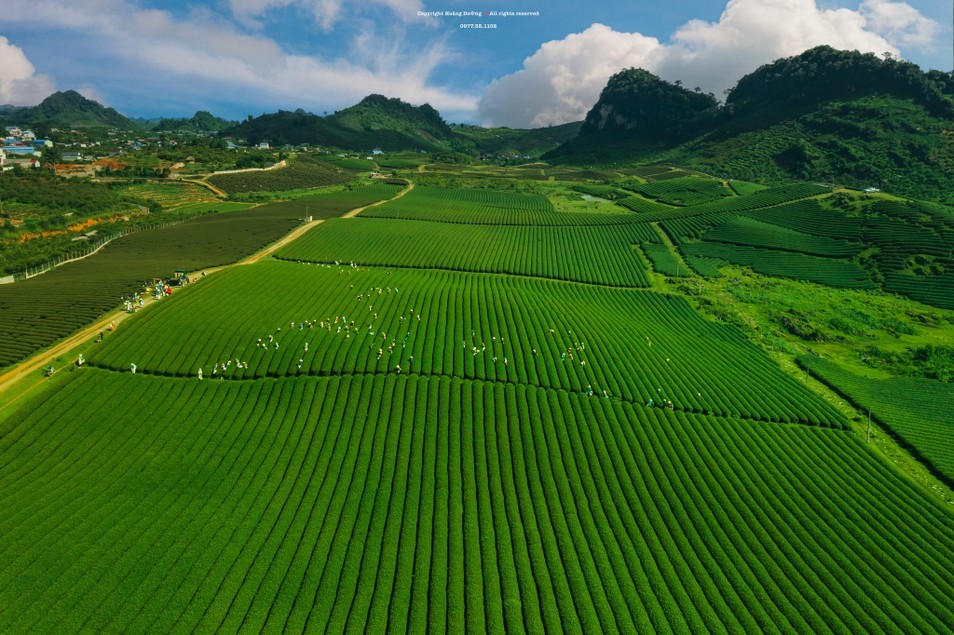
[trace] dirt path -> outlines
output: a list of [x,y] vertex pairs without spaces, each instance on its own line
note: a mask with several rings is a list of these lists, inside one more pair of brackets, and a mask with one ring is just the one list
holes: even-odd
[[[0,394],[4,393],[13,384],[24,377],[41,369],[50,364],[57,358],[78,347],[109,327],[110,323],[117,325],[132,315],[121,309],[116,309],[95,322],[49,348],[19,363],[10,370],[0,376]],[[190,274],[190,279],[201,280],[201,271],[208,275],[223,269],[255,263],[270,255],[323,222],[325,220],[316,220],[297,227],[283,237],[260,250],[235,263],[218,267],[204,269]],[[415,187],[409,180],[408,186],[391,199],[386,199],[364,207],[353,209],[340,217],[351,218],[367,208],[401,197]],[[157,301],[151,296],[145,299],[144,309]]]
[[407,187],[390,199],[385,199],[363,207],[354,209],[342,215],[341,218],[352,218],[364,210],[402,197],[414,188],[414,183],[408,179],[408,183]]
[[228,198],[228,194],[222,190],[216,187],[210,183],[204,180],[200,179],[187,179],[183,178],[178,180],[183,182],[195,184],[204,187],[208,189],[218,196],[226,199]]

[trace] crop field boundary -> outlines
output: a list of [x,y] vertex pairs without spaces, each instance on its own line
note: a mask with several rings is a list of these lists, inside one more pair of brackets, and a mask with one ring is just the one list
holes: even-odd
[[[115,325],[131,315],[118,307],[92,324],[22,361],[0,375],[0,395],[8,391],[16,382],[50,364],[57,358],[62,356],[83,344],[100,332],[106,330],[111,323]],[[219,270],[255,263],[270,255],[275,251],[299,237],[314,227],[324,222],[323,218],[300,225],[273,243],[237,262],[216,267],[202,269],[208,276]],[[351,210],[341,217],[351,218],[371,205]],[[402,196],[415,186],[408,179],[408,186],[396,194],[394,198]],[[156,300],[144,297],[145,307],[151,306]],[[0,409],[4,409],[11,404],[0,401]],[[376,205],[393,199],[385,199],[372,205]]]
[[[853,434],[850,427],[839,428],[830,426],[819,425],[804,421],[776,421],[737,414],[731,415],[718,415],[702,410],[673,405],[672,409],[647,406],[639,401],[616,396],[602,397],[595,395],[587,395],[586,390],[574,390],[563,388],[556,388],[533,382],[504,379],[472,378],[443,373],[403,371],[399,373],[389,370],[366,372],[342,371],[311,371],[299,374],[271,374],[261,377],[239,378],[206,378],[211,382],[252,383],[266,381],[281,381],[298,378],[355,378],[401,376],[424,379],[431,378],[439,380],[459,380],[476,384],[523,387],[530,387],[543,391],[591,398],[595,400],[606,399],[613,402],[627,404],[636,408],[646,408],[660,410],[669,410],[689,415],[708,417],[719,417],[728,420],[758,424],[800,426],[816,429],[826,429]],[[137,369],[137,374],[163,379],[176,380],[199,380],[189,375],[150,371],[146,369]],[[129,372],[113,369],[105,366],[87,363],[87,367],[96,371],[121,375]],[[0,405],[1,410],[7,405]]]
[[[367,268],[384,269],[445,272],[492,276],[497,276],[521,279],[535,280],[592,287],[615,290],[649,292],[660,292],[650,286],[632,286],[614,285],[552,277],[506,272],[497,272],[458,268],[384,264],[364,263],[353,261],[355,266]],[[275,260],[290,263],[305,263],[317,265],[336,265],[336,260],[320,261],[274,256]],[[637,242],[631,246],[639,246]],[[343,263],[337,266],[345,266]]]

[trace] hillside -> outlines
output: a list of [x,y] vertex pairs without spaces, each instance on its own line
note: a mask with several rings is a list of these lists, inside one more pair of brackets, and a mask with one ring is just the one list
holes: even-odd
[[449,126],[435,109],[428,105],[414,106],[400,100],[379,95],[369,95],[355,105],[324,117],[299,109],[295,111],[281,111],[252,118],[224,130],[222,134],[244,139],[251,143],[267,141],[273,145],[300,144],[318,145],[365,152],[378,148],[386,151],[423,150],[434,152],[457,152],[539,157],[542,153],[553,149],[576,134],[580,122],[538,130],[517,130],[506,128],[484,128],[477,126]]
[[[954,83],[949,75],[933,71],[926,74],[911,63],[820,46],[795,57],[777,60],[742,78],[728,94],[724,106],[703,110],[683,107],[683,118],[669,116],[670,104],[687,91],[640,71],[628,70],[613,76],[576,137],[545,157],[563,163],[584,164],[629,161],[676,163],[730,177],[769,183],[802,180],[832,182],[857,187],[877,187],[896,194],[951,202],[954,183],[954,149],[949,132],[954,128],[954,102],[950,99]],[[646,108],[646,103],[659,105],[656,116]],[[656,125],[639,125],[641,114]],[[674,129],[666,119],[686,122]]]
[[583,122],[572,122],[561,125],[527,130],[507,128],[489,128],[473,125],[461,125],[455,127],[455,131],[468,139],[473,145],[474,150],[483,153],[519,157],[528,156],[537,158],[545,152],[553,149],[577,135]]
[[38,106],[5,109],[3,113],[4,119],[22,125],[70,128],[98,127],[135,128],[136,124],[112,108],[105,107],[97,102],[86,98],[74,90],[69,90],[64,92],[57,92],[44,99]]
[[165,118],[160,119],[154,126],[150,126],[155,131],[218,132],[232,126],[236,125],[236,122],[227,120],[217,117],[206,111],[198,111],[190,118],[169,119]]
[[447,148],[454,135],[437,111],[428,105],[413,106],[397,99],[389,99],[379,95],[370,95],[357,104],[324,118],[300,109],[293,112],[283,111],[250,119],[225,130],[224,134],[245,139],[251,143],[267,141],[274,145],[285,144],[311,144],[367,151],[376,148],[387,150],[422,149],[438,150]]

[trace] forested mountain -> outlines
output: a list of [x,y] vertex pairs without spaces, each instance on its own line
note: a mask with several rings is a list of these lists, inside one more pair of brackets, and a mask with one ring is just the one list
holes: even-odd
[[206,111],[198,111],[190,118],[169,119],[165,118],[160,119],[152,128],[155,132],[168,131],[211,132],[218,132],[235,125],[237,122],[227,120],[217,117]]
[[252,143],[267,141],[273,144],[314,144],[366,151],[375,148],[387,150],[418,149],[443,149],[454,134],[441,118],[439,113],[429,105],[413,106],[400,100],[377,95],[369,95],[357,104],[328,116],[322,117],[300,109],[293,112],[285,111],[249,119],[224,131],[228,135],[243,138]]
[[576,164],[666,161],[742,179],[771,182],[799,179],[884,188],[898,194],[952,201],[954,187],[954,145],[950,133],[954,128],[954,74],[922,71],[914,64],[890,58],[822,46],[763,66],[743,78],[729,92],[723,107],[705,107],[707,96],[685,90],[640,70],[629,69],[612,77],[577,137],[545,156],[554,161]]
[[74,90],[53,93],[36,106],[28,107],[8,107],[2,112],[3,119],[16,125],[70,128],[98,127],[135,128],[136,124],[112,108],[105,107],[95,101],[86,98]]

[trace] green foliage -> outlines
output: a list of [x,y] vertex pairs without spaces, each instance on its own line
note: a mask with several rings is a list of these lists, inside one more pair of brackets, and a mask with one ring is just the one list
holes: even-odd
[[558,226],[459,224],[377,218],[359,219],[353,220],[331,220],[275,254],[284,259],[319,263],[352,262],[364,265],[448,269],[458,271],[501,273],[633,287],[648,286],[647,277],[640,260],[630,247],[632,243],[659,240],[648,225]]
[[954,348],[946,346],[936,346],[931,344],[904,350],[903,352],[890,352],[882,350],[874,346],[867,347],[861,355],[862,360],[866,365],[897,375],[911,377],[931,379],[947,383],[954,383]]
[[33,170],[18,172],[0,172],[0,194],[2,194],[4,211],[13,216],[12,204],[20,203],[25,209],[57,213],[72,212],[79,216],[115,211],[127,211],[142,203],[141,199],[126,197],[112,187],[86,179],[76,178],[56,178],[48,170]]
[[861,243],[856,243],[803,233],[795,231],[750,218],[736,217],[718,225],[703,234],[702,239],[706,241],[766,248],[784,251],[790,251],[831,258],[849,258],[858,254],[862,247]]
[[684,243],[680,248],[684,254],[718,259],[737,264],[751,267],[753,271],[767,275],[815,282],[832,286],[865,289],[877,288],[877,284],[872,281],[870,275],[856,263],[851,261],[823,258],[796,253],[710,242]]
[[873,54],[856,51],[837,50],[829,46],[819,46],[792,57],[783,58],[762,66],[740,79],[727,95],[725,107],[735,113],[788,109],[795,105],[816,104],[866,95],[876,92],[914,100],[930,109],[937,115],[954,116],[954,107],[937,86],[916,64],[887,56],[880,58]]
[[885,277],[884,286],[885,290],[903,295],[933,306],[954,310],[954,272],[948,272],[943,274],[926,276],[920,276],[906,275],[902,273],[888,273]]
[[547,627],[570,630],[824,630],[836,621],[848,630],[946,631],[954,619],[949,603],[952,530],[949,516],[846,434],[686,414],[517,384],[410,375],[350,375],[233,382],[169,378],[89,369],[74,373],[61,389],[3,424],[1,547],[8,560],[0,576],[0,627],[10,632],[234,631],[243,628],[271,632],[376,631],[381,624],[400,630],[451,629],[468,615],[482,615],[490,631]]
[[942,406],[950,401],[950,369],[954,357],[950,348],[924,347],[913,354],[915,358],[935,358],[947,365],[947,383],[920,379],[874,379],[851,373],[832,362],[815,356],[799,357],[798,362],[865,410],[870,409],[873,417],[884,425],[949,483],[954,483],[954,410]]
[[136,125],[114,109],[105,107],[94,101],[90,100],[73,90],[52,93],[36,106],[13,109],[7,116],[9,120],[15,121],[20,125],[28,125],[48,127],[75,128],[106,127],[128,129],[135,129]]
[[490,225],[587,225],[627,223],[631,220],[627,214],[585,211],[557,212],[547,198],[541,194],[483,189],[449,189],[429,187],[417,187],[405,196],[362,212],[361,216],[367,218],[382,218]]
[[208,181],[217,187],[229,193],[241,193],[263,191],[276,191],[318,187],[344,183],[355,178],[356,173],[329,164],[306,155],[302,155],[293,160],[285,167],[267,170],[214,175],[209,177]]
[[611,76],[598,101],[588,113],[580,130],[580,137],[601,133],[606,134],[636,136],[647,139],[682,139],[696,132],[701,124],[714,115],[719,105],[712,95],[683,89],[679,84],[671,84],[642,69],[630,68]]
[[[134,233],[115,240],[94,256],[58,267],[42,275],[20,282],[0,286],[0,367],[10,365],[82,327],[118,305],[123,296],[143,289],[143,283],[157,277],[169,277],[175,269],[195,270],[233,262],[281,236],[298,223],[307,205],[300,201],[256,207],[245,211],[206,215],[178,225]],[[345,210],[342,205],[330,205],[325,213],[338,216]],[[324,206],[317,204],[309,212],[320,217]]]
[[166,131],[211,132],[219,132],[237,124],[237,122],[228,121],[215,116],[206,111],[197,111],[191,118],[173,119],[162,118],[152,129],[157,132]]
[[[285,262],[228,271],[183,293],[179,299],[151,310],[120,338],[112,338],[90,357],[90,364],[121,370],[136,362],[140,372],[190,377],[201,367],[208,375],[214,366],[233,360],[224,371],[226,378],[241,379],[339,373],[387,373],[399,363],[406,372],[513,382],[583,393],[588,389],[639,404],[668,397],[681,410],[729,415],[739,413],[746,418],[840,426],[840,416],[782,372],[732,328],[701,320],[683,300],[648,292],[600,288],[542,280],[436,271],[369,269],[347,266],[318,266]],[[177,355],[170,356],[164,344],[173,334],[177,332]],[[248,362],[248,368],[236,368],[235,361]]]
[[[718,113],[687,116],[682,129],[691,128],[693,139],[662,140],[624,116],[622,126],[635,125],[633,134],[623,134],[612,125],[607,132],[584,133],[545,157],[577,164],[666,161],[732,178],[763,183],[777,183],[797,180],[843,184],[861,189],[872,186],[902,196],[953,202],[954,180],[954,146],[946,141],[954,111],[948,74],[924,73],[912,63],[849,51],[838,51],[824,46],[766,65],[739,81]],[[624,104],[639,105],[641,97],[636,91],[621,94],[611,108],[598,105],[587,118],[611,120]]]
[[714,201],[733,195],[721,182],[713,179],[688,176],[664,180],[651,183],[625,183],[626,188],[669,205],[691,206]]
[[687,276],[691,273],[686,266],[682,264],[679,257],[665,244],[653,243],[645,243],[640,246],[646,256],[652,264],[654,270],[659,273],[669,276]]

